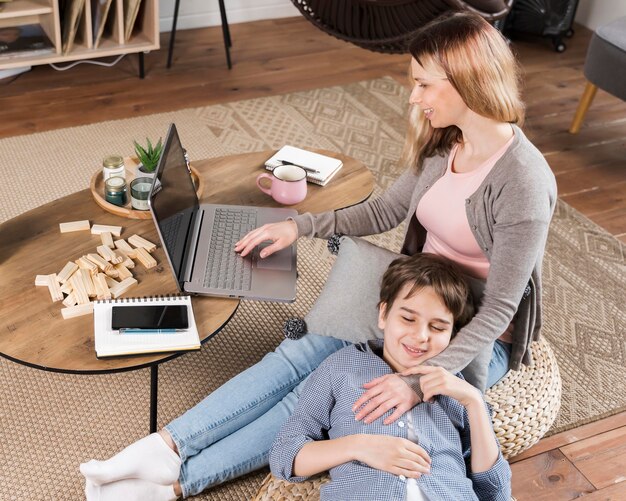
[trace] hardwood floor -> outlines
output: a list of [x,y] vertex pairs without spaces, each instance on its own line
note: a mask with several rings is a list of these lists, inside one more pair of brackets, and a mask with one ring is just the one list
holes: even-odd
[[[235,25],[231,25],[233,69],[227,71],[220,28],[182,31],[178,33],[173,69],[165,69],[169,33],[162,34],[162,50],[146,55],[146,79],[137,78],[138,56],[128,56],[112,69],[83,64],[62,73],[47,67],[38,67],[14,80],[0,81],[0,137],[4,137],[229,101],[341,84],[389,75],[406,84],[407,56],[375,54],[327,36],[300,17]],[[600,90],[591,106],[580,133],[574,137],[567,132],[585,85],[582,68],[591,32],[576,26],[576,33],[563,54],[554,53],[548,40],[534,39],[514,42],[513,46],[523,64],[526,100],[528,108],[525,130],[546,157],[556,175],[561,198],[626,243],[626,103]],[[567,500],[584,495],[590,500],[626,500],[626,411],[618,415],[547,438],[513,461],[513,491],[518,500]]]

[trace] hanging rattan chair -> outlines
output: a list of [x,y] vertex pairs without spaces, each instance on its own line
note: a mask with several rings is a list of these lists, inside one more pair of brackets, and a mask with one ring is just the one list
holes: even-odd
[[449,10],[470,10],[478,13],[490,22],[496,23],[504,19],[510,10],[514,0],[339,0],[292,0],[292,2],[308,20],[320,29],[340,39],[373,51],[387,53],[405,53],[412,34],[425,24]]

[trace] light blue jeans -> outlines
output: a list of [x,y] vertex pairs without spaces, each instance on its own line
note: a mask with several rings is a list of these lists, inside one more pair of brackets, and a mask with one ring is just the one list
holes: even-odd
[[[294,409],[305,381],[311,372],[327,357],[350,343],[330,337],[309,334],[298,340],[284,340],[273,352],[269,353],[259,362],[236,376],[216,390],[195,406],[165,427],[176,444],[183,463],[179,479],[184,497],[195,495],[210,487],[240,476],[268,465],[269,452],[275,436],[284,422]],[[489,380],[498,380],[508,371],[508,357],[504,365],[505,350],[498,349],[498,357],[494,346],[494,356],[489,368]]]

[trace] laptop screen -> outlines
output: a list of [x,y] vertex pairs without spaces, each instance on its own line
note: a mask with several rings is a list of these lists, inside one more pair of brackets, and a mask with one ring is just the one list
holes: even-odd
[[195,215],[199,208],[199,203],[185,156],[175,125],[171,124],[168,131],[162,154],[157,167],[154,184],[150,197],[150,207],[164,246],[181,291],[183,290],[184,274],[188,253],[184,250],[191,244],[192,230]]

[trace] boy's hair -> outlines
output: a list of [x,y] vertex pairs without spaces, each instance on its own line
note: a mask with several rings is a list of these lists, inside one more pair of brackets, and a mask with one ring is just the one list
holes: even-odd
[[406,297],[411,297],[424,287],[430,286],[441,299],[453,316],[454,321],[453,334],[467,324],[474,315],[474,306],[469,284],[465,276],[456,264],[448,259],[438,255],[426,253],[418,253],[412,256],[403,256],[394,260],[390,265],[383,276],[380,292],[379,308],[382,303],[386,303],[385,316],[387,315],[402,288],[407,284],[414,284]]

